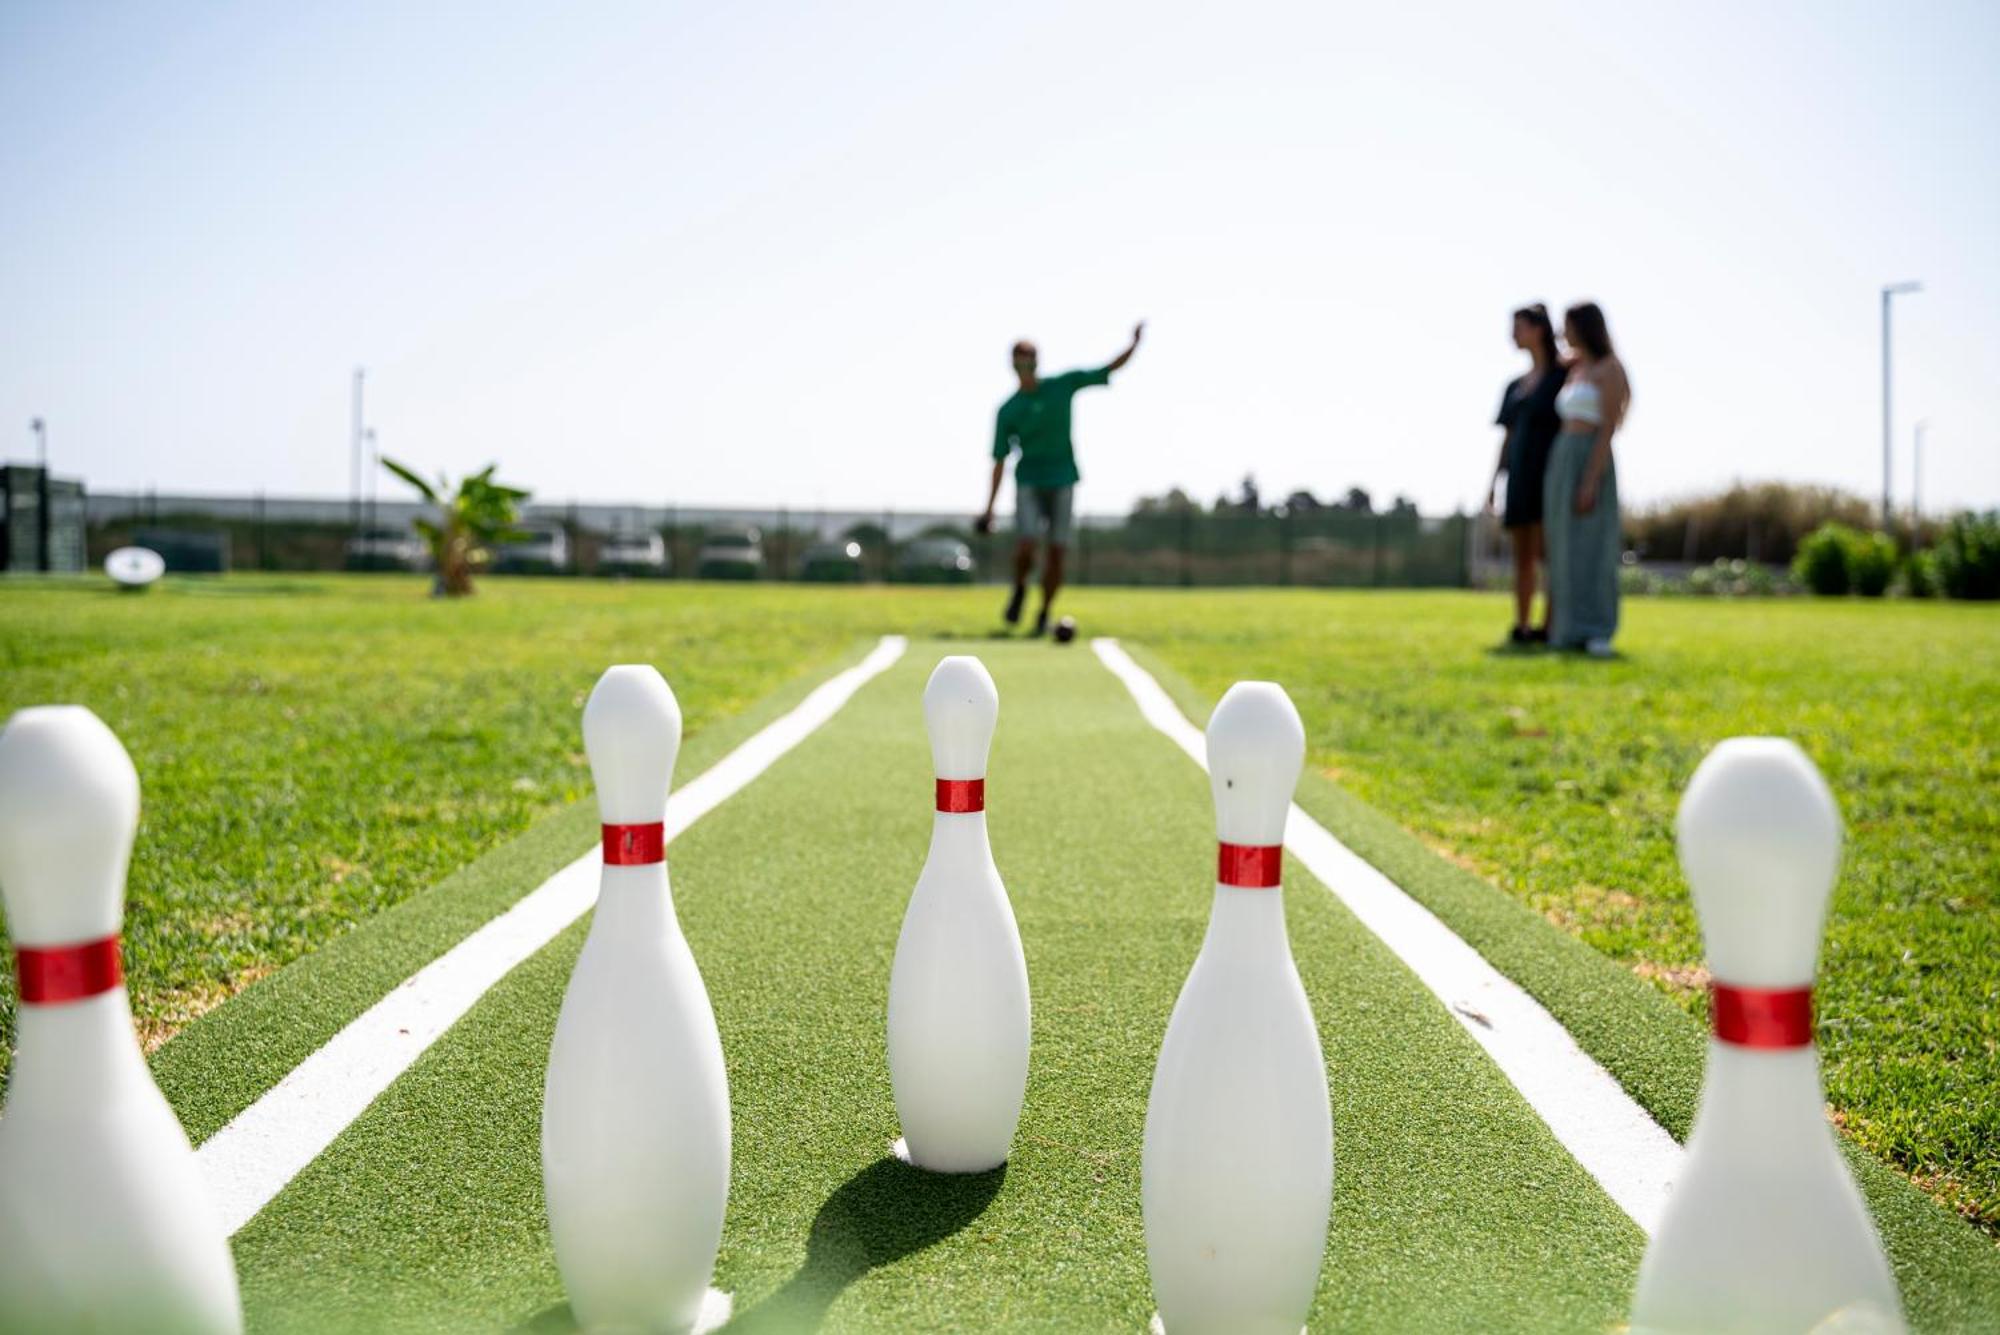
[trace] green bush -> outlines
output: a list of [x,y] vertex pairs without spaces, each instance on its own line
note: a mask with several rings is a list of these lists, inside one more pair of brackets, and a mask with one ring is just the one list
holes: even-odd
[[1957,599],[1992,600],[2000,597],[2000,511],[1989,511],[1983,514],[1969,512],[1955,516],[1941,535],[1933,553],[1938,585],[1947,596]]
[[1849,582],[1855,592],[1866,597],[1880,597],[1885,594],[1897,571],[1898,557],[1895,542],[1887,534],[1850,531],[1847,536],[1846,557]]
[[1779,592],[1779,580],[1770,567],[1760,562],[1749,562],[1735,561],[1733,565],[1738,583],[1738,593],[1756,596],[1770,596]]
[[1653,572],[1634,564],[1620,566],[1619,583],[1621,596],[1646,596],[1673,592],[1668,582]]
[[1871,597],[1883,596],[1898,571],[1897,548],[1887,534],[1864,532],[1839,522],[1825,522],[1800,543],[1792,568],[1793,578],[1817,595],[1837,596],[1852,592]]
[[1920,599],[1929,599],[1938,595],[1938,579],[1935,557],[1931,552],[1912,552],[1906,559],[1902,570],[1903,590],[1907,596]]
[[1857,531],[1843,524],[1830,521],[1822,524],[1800,542],[1793,564],[1793,577],[1814,594],[1829,596],[1845,595],[1851,587],[1848,559],[1849,538],[1858,535]]
[[1863,528],[1870,524],[1871,501],[1836,489],[1774,482],[1736,484],[1721,492],[1682,498],[1626,512],[1623,525],[1628,542],[1651,560],[1684,560],[1706,564],[1718,557],[1740,557],[1783,564],[1792,560],[1807,534],[1828,521]]

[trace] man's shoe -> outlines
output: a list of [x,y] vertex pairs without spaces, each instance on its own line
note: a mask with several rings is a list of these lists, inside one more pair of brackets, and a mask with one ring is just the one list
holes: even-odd
[[1036,619],[1032,633],[1033,637],[1041,637],[1047,634],[1049,621],[1049,611],[1045,605],[1040,611]]
[[1003,619],[1008,626],[1015,626],[1019,624],[1026,592],[1025,586],[1019,586],[1013,591],[1003,613]]

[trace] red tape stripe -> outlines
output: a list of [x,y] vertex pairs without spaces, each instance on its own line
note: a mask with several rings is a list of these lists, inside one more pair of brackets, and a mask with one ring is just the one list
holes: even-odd
[[624,825],[606,824],[602,826],[603,860],[606,865],[624,866],[657,864],[665,861],[664,822],[648,823]]
[[1722,1042],[1755,1049],[1787,1049],[1811,1046],[1813,1039],[1812,991],[1810,987],[1778,990],[1737,987],[1718,983],[1712,985],[1714,1033]]
[[57,947],[19,947],[15,955],[20,999],[25,1004],[56,1004],[84,999],[122,986],[123,978],[119,936],[115,934],[98,940]]
[[1223,842],[1219,844],[1217,880],[1223,884],[1243,888],[1270,888],[1279,886],[1282,861],[1282,845],[1256,846]]
[[936,807],[939,812],[960,813],[979,812],[985,810],[985,782],[983,778],[966,780],[936,779]]

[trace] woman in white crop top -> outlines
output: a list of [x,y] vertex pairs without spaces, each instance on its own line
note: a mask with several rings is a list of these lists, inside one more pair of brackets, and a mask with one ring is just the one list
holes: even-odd
[[1618,622],[1618,580],[1622,541],[1612,441],[1630,404],[1629,381],[1614,351],[1602,311],[1593,303],[1582,303],[1566,311],[1563,334],[1575,357],[1554,405],[1562,427],[1551,449],[1545,478],[1544,509],[1551,644],[1608,658]]
[[1558,392],[1555,403],[1558,416],[1566,425],[1598,427],[1603,422],[1602,393],[1594,382],[1584,379],[1569,379]]

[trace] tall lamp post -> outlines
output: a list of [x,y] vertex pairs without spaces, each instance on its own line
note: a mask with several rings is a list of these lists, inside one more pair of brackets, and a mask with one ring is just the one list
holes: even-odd
[[1891,323],[1891,305],[1893,296],[1921,291],[1923,285],[1915,280],[1885,285],[1881,290],[1882,403],[1883,484],[1882,505],[1882,527],[1885,532],[1892,532],[1891,489],[1892,423],[1891,412],[1892,358]]
[[1916,547],[1921,528],[1922,517],[1921,504],[1921,488],[1924,444],[1928,425],[1927,418],[1916,422],[1914,429],[1914,450],[1912,500],[1912,516],[1913,520],[1912,547]]
[[351,415],[351,477],[350,528],[358,530],[361,522],[362,457],[363,445],[363,393],[365,370],[358,367],[353,371]]
[[37,567],[43,574],[50,570],[51,546],[50,542],[51,522],[50,510],[52,490],[49,483],[46,441],[46,424],[44,419],[38,416],[31,420],[30,426],[37,440],[38,494],[38,558]]
[[364,433],[368,455],[368,468],[366,494],[367,527],[372,533],[376,526],[376,500],[380,458],[375,427],[368,427]]

